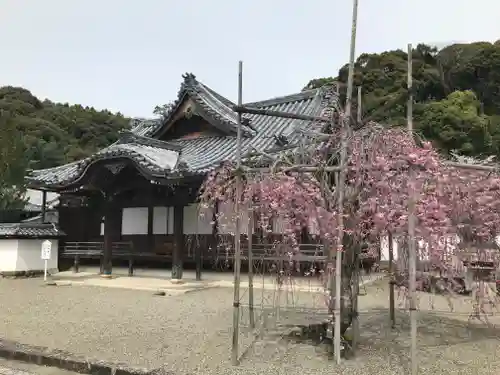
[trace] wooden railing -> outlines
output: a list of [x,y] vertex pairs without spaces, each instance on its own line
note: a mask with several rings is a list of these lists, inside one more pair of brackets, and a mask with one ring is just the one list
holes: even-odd
[[[269,244],[257,243],[252,245],[252,255],[255,260],[266,260],[270,261],[277,260],[304,261],[322,261],[326,260],[326,256],[324,253],[324,246],[320,244],[298,244],[298,251],[295,251],[288,247],[282,244]],[[221,258],[234,259],[234,244],[229,244],[228,242],[227,246],[219,245],[216,251],[216,257]],[[242,260],[248,260],[249,249],[247,241],[241,243],[241,256]]]

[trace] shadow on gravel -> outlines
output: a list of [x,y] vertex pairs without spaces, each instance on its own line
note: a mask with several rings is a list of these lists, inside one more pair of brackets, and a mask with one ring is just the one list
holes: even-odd
[[[418,314],[418,343],[420,348],[428,348],[442,346],[447,346],[489,339],[500,339],[500,328],[492,324],[480,323],[476,320],[472,320],[470,323],[466,320],[455,319],[452,314],[448,313],[444,314],[437,312],[424,312],[420,311]],[[386,338],[391,338],[390,344],[393,346],[401,345],[406,349],[409,336],[410,324],[409,315],[398,311],[396,313],[396,328],[391,330],[389,319],[389,310],[385,311],[378,311],[372,314],[368,312],[360,315],[361,331],[361,343],[364,345],[382,345]]]
[[[476,320],[469,322],[465,319],[456,319],[449,313],[430,312],[420,311],[418,315],[417,344],[420,356],[438,356],[440,352],[454,346],[461,346],[460,351],[466,351],[464,344],[468,347],[494,340],[500,340],[500,328],[492,324],[480,323]],[[360,315],[361,331],[359,355],[363,357],[363,352],[377,352],[381,355],[389,353],[394,356],[399,358],[401,364],[407,367],[410,353],[410,322],[409,315],[400,311],[396,311],[396,327],[392,330],[389,315],[389,310],[372,313],[367,312]]]

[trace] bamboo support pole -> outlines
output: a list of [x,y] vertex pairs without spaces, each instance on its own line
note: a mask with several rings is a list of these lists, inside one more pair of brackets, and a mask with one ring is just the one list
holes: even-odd
[[[352,311],[353,315],[352,326],[353,332],[352,341],[352,345],[353,355],[356,352],[360,334],[359,317],[358,313],[359,297],[359,287],[360,279],[359,275],[360,269],[360,252],[358,246],[356,246],[354,256],[353,254],[354,266],[352,282],[353,287],[351,291],[352,295]],[[361,88],[360,85],[357,89],[357,124],[360,124],[362,120],[362,110],[361,112],[362,102]]]
[[388,232],[388,240],[389,262],[389,274],[390,278],[389,285],[389,304],[390,314],[391,328],[395,328],[395,290],[394,267],[394,256],[393,239],[392,232]]
[[362,120],[362,87],[360,86],[358,86],[357,91],[357,121],[358,125],[361,124]]
[[255,328],[254,299],[253,278],[254,265],[253,256],[253,241],[254,219],[254,213],[251,207],[249,211],[248,230],[248,282],[249,314],[249,320],[250,328],[253,329]]
[[335,317],[334,338],[334,346],[336,363],[339,364],[341,359],[341,339],[340,335],[341,321],[342,275],[342,261],[343,249],[344,227],[344,219],[343,215],[344,209],[344,201],[346,173],[347,151],[347,132],[349,131],[351,111],[353,87],[355,51],[356,41],[357,22],[358,0],[353,0],[352,22],[351,33],[349,68],[346,101],[345,117],[342,119],[341,130],[341,144],[340,167],[338,193],[338,243],[336,256],[335,275],[335,306],[334,313]]
[[[240,201],[242,190],[241,161],[241,142],[242,134],[241,123],[242,117],[241,113],[238,113],[237,120],[237,145],[236,149],[237,171],[235,185],[236,194],[235,203],[235,235],[234,239],[235,243],[234,270],[234,287],[233,310],[233,324],[232,347],[232,364],[236,366],[239,362],[238,356],[239,352],[239,327],[240,293],[240,278],[241,256],[240,215]],[[238,68],[238,105],[242,105],[242,78],[243,64],[240,60]]]
[[[410,305],[411,346],[411,374],[416,375],[418,370],[417,357],[417,338],[416,283],[416,241],[415,237],[416,217],[415,213],[416,199],[414,187],[415,177],[415,171],[412,167],[410,170],[409,185],[408,220],[409,257],[409,283]],[[407,117],[407,126],[408,132],[413,133],[413,105],[412,82],[412,45],[408,43],[408,92]]]

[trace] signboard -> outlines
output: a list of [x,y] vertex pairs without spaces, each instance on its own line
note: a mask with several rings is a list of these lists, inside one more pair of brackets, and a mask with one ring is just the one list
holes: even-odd
[[51,258],[51,254],[52,242],[48,240],[46,240],[42,242],[41,253],[41,259],[44,260],[50,260]]

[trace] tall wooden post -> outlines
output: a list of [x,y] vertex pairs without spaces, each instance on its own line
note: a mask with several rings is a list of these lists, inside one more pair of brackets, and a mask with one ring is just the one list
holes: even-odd
[[102,272],[101,276],[105,278],[111,278],[112,272],[112,258],[113,236],[114,226],[113,213],[113,205],[112,196],[106,196],[105,201],[104,228],[104,242],[102,260],[102,267],[101,265]]
[[171,276],[173,280],[181,280],[183,276],[184,245],[184,230],[183,226],[184,216],[184,205],[175,205],[174,208],[174,242],[175,242],[173,255],[172,266],[172,276]]
[[[352,345],[353,353],[355,353],[359,339],[359,333],[360,329],[359,324],[359,316],[358,312],[359,298],[359,287],[360,279],[359,275],[360,269],[360,258],[361,250],[357,245],[353,256],[354,265],[352,281],[353,282],[352,297],[352,310],[353,318],[352,322],[353,330]],[[359,86],[357,92],[357,126],[360,126],[362,119],[362,103],[361,86]]]
[[362,121],[362,87],[360,86],[358,86],[357,91],[357,120],[358,126],[360,126]]
[[389,274],[390,278],[389,285],[389,297],[391,328],[395,328],[395,299],[394,290],[395,286],[394,267],[394,258],[393,239],[392,232],[388,232],[388,240],[389,262]]
[[347,145],[347,132],[349,131],[352,99],[356,38],[357,24],[358,0],[353,0],[352,22],[351,33],[350,55],[346,101],[345,116],[342,120],[341,129],[341,143],[340,166],[338,193],[338,220],[337,224],[338,230],[338,243],[336,251],[335,280],[335,301],[334,316],[335,320],[334,335],[334,351],[336,362],[338,365],[341,360],[341,349],[340,347],[341,339],[340,335],[341,321],[342,276],[341,275],[344,231],[344,194],[346,175]]
[[[239,341],[239,325],[240,291],[240,278],[241,256],[241,246],[240,225],[241,221],[240,214],[240,202],[242,190],[241,161],[241,144],[242,132],[241,128],[242,116],[241,112],[238,112],[237,121],[237,136],[236,159],[237,163],[235,197],[235,236],[234,279],[233,313],[233,324],[232,347],[232,365],[238,365]],[[238,71],[238,105],[242,106],[242,75],[243,65],[242,61],[239,61]]]
[[47,192],[45,190],[43,191],[42,192],[42,200],[41,215],[42,223],[45,223],[46,221],[47,196]]
[[[415,172],[414,168],[410,168],[409,186],[408,221],[409,253],[409,283],[410,305],[411,344],[411,374],[416,375],[418,370],[417,361],[417,337],[416,284],[416,241],[415,237],[416,217],[415,211],[416,207],[416,198],[413,184],[415,180]],[[412,45],[408,43],[408,85],[407,122],[408,131],[412,136],[413,130],[413,105],[412,82]]]
[[253,254],[253,243],[254,221],[254,212],[251,206],[249,210],[248,231],[248,286],[249,290],[248,294],[249,300],[249,318],[250,328],[253,329],[255,328],[254,301],[253,276],[254,265]]

